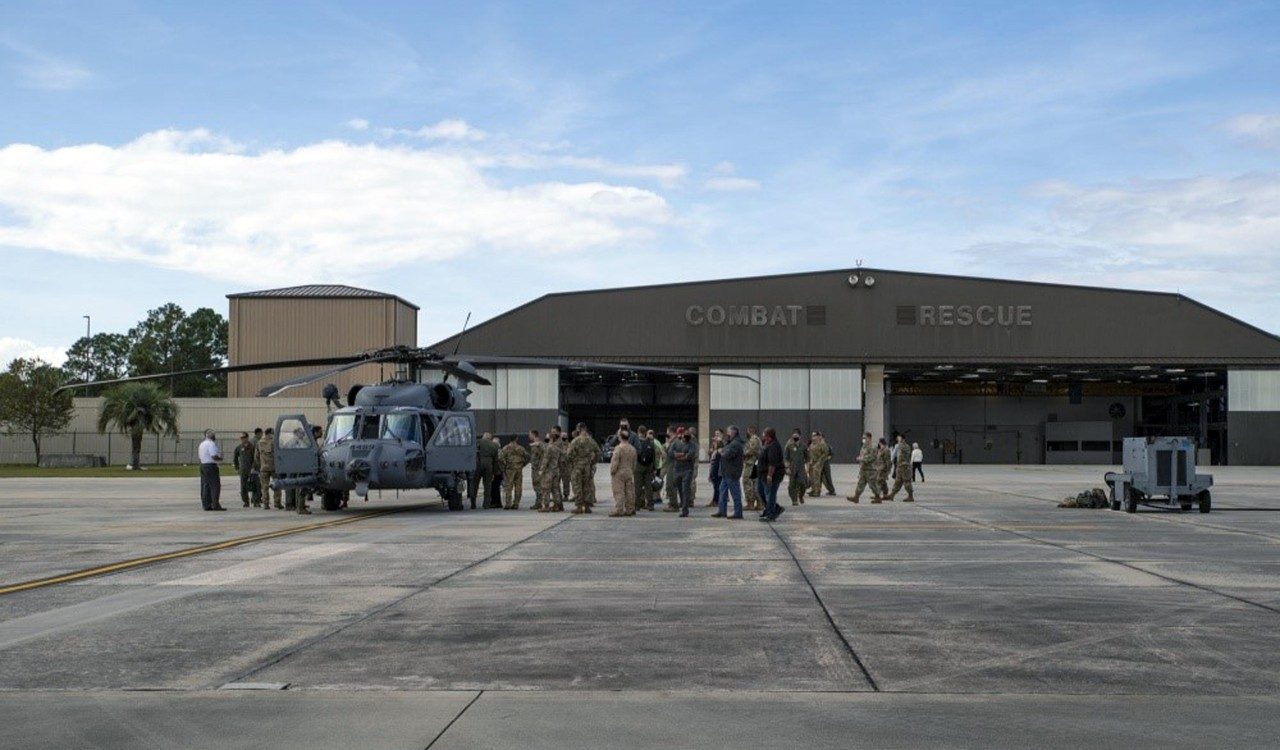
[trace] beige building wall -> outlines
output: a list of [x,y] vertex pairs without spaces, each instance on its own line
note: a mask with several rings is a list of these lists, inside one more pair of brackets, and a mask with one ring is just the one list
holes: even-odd
[[[394,298],[274,298],[231,297],[229,301],[229,361],[234,365],[283,360],[352,355],[368,350],[397,345],[417,346],[417,310]],[[375,383],[394,375],[394,365],[368,365],[345,372],[312,384],[287,391],[282,396],[319,398],[326,382],[337,384],[344,397],[351,385]],[[228,397],[255,397],[264,386],[324,368],[285,368],[256,372],[228,374]]]

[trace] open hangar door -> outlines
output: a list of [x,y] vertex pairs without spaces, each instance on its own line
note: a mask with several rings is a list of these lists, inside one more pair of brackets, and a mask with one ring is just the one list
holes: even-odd
[[924,449],[926,463],[1009,464],[1116,464],[1120,459],[1120,444],[1123,437],[1153,435],[1186,435],[1197,439],[1215,464],[1225,457],[1225,372],[1169,365],[1093,365],[1013,366],[951,365],[887,367],[885,376],[890,377],[888,423]]
[[662,435],[668,426],[696,426],[698,422],[698,379],[696,375],[640,372],[582,370],[563,370],[560,375],[559,407],[571,428],[580,422],[587,424],[598,441],[615,432],[619,421],[626,417],[634,429],[644,425]]

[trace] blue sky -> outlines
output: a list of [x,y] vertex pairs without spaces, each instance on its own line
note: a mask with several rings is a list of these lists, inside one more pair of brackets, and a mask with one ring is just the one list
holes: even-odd
[[1181,291],[1273,332],[1280,325],[1280,5],[1273,3],[629,3],[173,3],[96,2],[0,5],[0,294],[0,360],[35,352],[55,359],[92,314],[95,330],[121,330],[164,301],[226,310],[225,293],[310,282],[342,282],[394,292],[422,305],[422,343],[451,334],[470,309],[478,321],[551,291],[844,267],[859,259],[869,266]]

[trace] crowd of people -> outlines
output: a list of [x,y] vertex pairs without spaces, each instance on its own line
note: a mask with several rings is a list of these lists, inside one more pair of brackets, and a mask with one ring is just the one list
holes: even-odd
[[[591,514],[596,503],[595,476],[602,457],[607,458],[614,506],[611,517],[635,516],[638,510],[674,512],[686,518],[695,505],[702,448],[694,427],[669,426],[664,437],[641,425],[634,430],[625,418],[601,447],[585,424],[579,423],[571,433],[555,425],[544,434],[530,429],[527,447],[514,438],[503,444],[497,436],[485,432],[477,442],[475,471],[466,477],[466,495],[471,507],[518,510],[523,498],[524,468],[532,470],[533,510],[549,513],[564,512],[569,504],[574,514]],[[804,504],[806,497],[836,496],[831,470],[832,450],[821,430],[806,436],[796,427],[784,445],[772,426],[760,433],[753,424],[743,432],[735,425],[715,429],[705,445],[709,463],[708,479],[712,495],[707,505],[716,508],[713,518],[744,519],[744,512],[757,512],[761,521],[775,522],[785,510],[778,497],[785,480],[791,507]],[[873,505],[892,500],[905,489],[905,503],[914,501],[914,478],[924,481],[922,449],[896,434],[892,445],[865,432],[856,459],[858,474],[856,488],[846,499],[856,504],[869,488]],[[313,492],[307,489],[270,489],[275,470],[273,428],[241,434],[233,455],[243,507],[275,508],[310,515],[307,503]],[[201,467],[201,499],[204,510],[221,511],[218,465],[223,459],[214,434],[209,430],[198,450]],[[321,445],[322,429],[314,426],[315,446]]]
[[[248,432],[241,432],[231,460],[239,479],[239,495],[245,508],[255,507],[270,510],[274,499],[274,508],[309,515],[308,502],[313,499],[314,491],[306,488],[281,490],[271,488],[271,482],[275,475],[275,428],[254,428],[251,438]],[[226,511],[220,502],[221,482],[219,464],[224,460],[214,430],[207,430],[197,452],[200,464],[201,492],[202,509],[206,511]],[[319,446],[323,430],[317,425],[312,427],[314,445]],[[292,437],[301,444],[309,444],[304,433]],[[341,506],[346,507],[348,497],[344,495]],[[290,447],[287,441],[283,447]]]
[[[582,422],[569,434],[554,426],[544,435],[533,429],[528,434],[529,449],[513,439],[506,444],[487,432],[478,441],[476,471],[469,479],[468,496],[473,510],[480,490],[486,494],[482,507],[515,510],[520,507],[524,468],[531,468],[534,497],[532,509],[542,512],[564,512],[567,503],[575,514],[590,514],[597,503],[594,477],[602,455],[607,458],[614,506],[610,517],[635,516],[638,510],[674,512],[686,518],[696,503],[701,449],[694,427],[669,426],[664,438],[643,425],[633,430],[625,418],[602,447]],[[822,432],[814,430],[807,439],[795,428],[784,446],[773,427],[760,432],[748,425],[744,434],[735,424],[714,431],[705,448],[709,463],[708,478],[712,495],[707,505],[715,507],[714,518],[744,519],[744,512],[758,512],[761,521],[776,521],[785,510],[778,498],[784,480],[792,507],[804,504],[806,497],[836,496],[831,473],[832,451]],[[904,489],[907,502],[914,501],[913,479],[917,474],[923,482],[923,451],[897,434],[892,445],[865,432],[857,458],[859,477],[856,489],[847,499],[856,504],[869,486],[873,505],[894,499]]]

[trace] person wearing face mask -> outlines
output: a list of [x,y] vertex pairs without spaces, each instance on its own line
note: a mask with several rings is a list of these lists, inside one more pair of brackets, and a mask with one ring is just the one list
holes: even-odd
[[881,503],[877,485],[877,474],[876,470],[877,458],[877,447],[873,440],[871,432],[864,432],[862,440],[862,444],[856,459],[859,466],[859,474],[856,488],[853,494],[846,497],[850,502],[858,503],[865,488],[870,484],[873,498],[872,503]]
[[808,486],[810,474],[807,468],[810,464],[810,456],[809,447],[802,442],[800,430],[796,429],[792,434],[784,450],[784,458],[788,480],[788,491],[792,506],[803,505],[806,487]]

